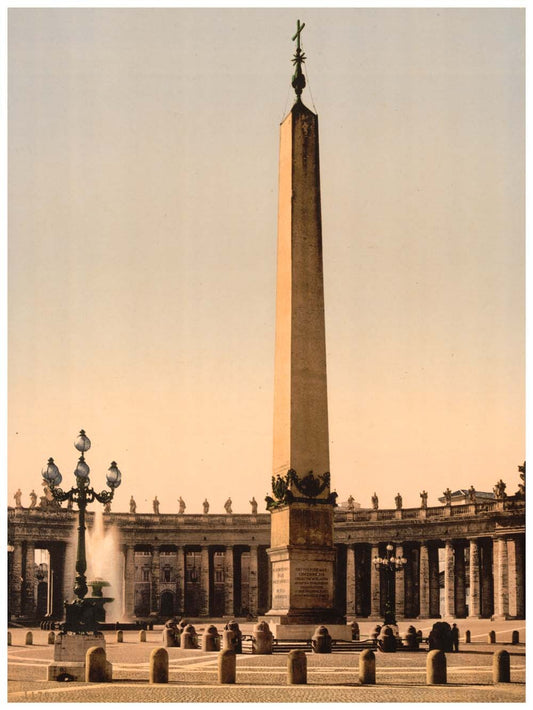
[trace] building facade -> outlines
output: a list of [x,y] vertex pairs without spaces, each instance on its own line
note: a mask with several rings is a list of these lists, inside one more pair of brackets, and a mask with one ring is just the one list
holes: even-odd
[[[499,500],[483,500],[460,505],[444,505],[424,508],[335,510],[335,607],[349,618],[381,618],[388,593],[398,618],[476,617],[525,618],[525,499],[517,495]],[[174,615],[206,617],[258,616],[271,608],[271,573],[267,550],[270,545],[270,514],[167,514],[103,513],[104,530],[114,532],[116,542],[113,562],[118,573],[118,588],[110,591],[120,602],[121,619],[167,618]],[[64,600],[73,598],[75,568],[77,512],[61,508],[13,508],[8,509],[8,608],[10,621],[39,622],[45,610],[48,618],[62,619]],[[396,573],[392,591],[372,561],[377,556],[384,556],[386,545],[394,545],[394,555],[407,558],[404,569]],[[47,564],[36,565],[37,551],[46,551]],[[94,513],[88,513],[88,529],[94,525]]]

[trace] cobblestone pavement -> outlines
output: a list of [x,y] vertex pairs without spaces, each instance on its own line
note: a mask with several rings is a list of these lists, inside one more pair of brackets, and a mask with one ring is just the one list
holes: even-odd
[[[358,682],[359,653],[341,652],[323,655],[307,654],[308,670],[308,686],[287,686],[287,656],[283,652],[268,656],[237,655],[237,685],[223,686],[217,684],[217,654],[169,647],[169,684],[153,686],[148,685],[149,656],[153,648],[161,646],[161,629],[148,633],[146,643],[138,642],[138,632],[124,632],[124,643],[116,643],[114,632],[106,633],[107,657],[113,666],[113,682],[109,684],[46,682],[46,668],[53,658],[53,647],[47,644],[47,632],[34,629],[34,645],[24,646],[25,629],[12,629],[13,645],[8,648],[8,701],[14,702],[525,702],[525,646],[499,642],[494,645],[486,643],[488,628],[495,628],[499,639],[505,640],[515,628],[520,630],[521,638],[525,631],[525,622],[500,622],[499,627],[484,620],[476,629],[470,622],[473,644],[461,644],[459,654],[447,654],[448,682],[445,686],[426,686],[426,651],[389,654],[376,653],[376,686],[361,686]],[[492,661],[494,652],[503,648],[511,654],[511,684],[492,685]]]

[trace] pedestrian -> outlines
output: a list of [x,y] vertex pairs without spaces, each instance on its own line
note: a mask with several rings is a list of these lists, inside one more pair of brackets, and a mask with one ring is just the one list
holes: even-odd
[[453,622],[451,632],[452,640],[453,652],[458,652],[459,650],[459,630],[456,624],[454,623]]

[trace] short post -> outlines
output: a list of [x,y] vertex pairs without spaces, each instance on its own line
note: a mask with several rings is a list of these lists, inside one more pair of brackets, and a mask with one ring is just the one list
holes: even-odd
[[356,640],[354,641],[360,640],[360,633],[359,624],[355,621],[351,622],[352,640]]
[[202,636],[201,647],[202,651],[209,652],[218,651],[219,649],[220,636],[219,635],[216,626],[210,624],[204,632]]
[[437,684],[447,684],[446,661],[446,657],[444,652],[440,650],[434,649],[428,653],[426,671],[426,681],[428,685]]
[[219,652],[218,659],[218,682],[221,684],[234,684],[236,681],[236,655],[234,649],[226,648]]
[[307,684],[307,660],[305,652],[301,650],[291,650],[288,655],[288,675],[287,680],[288,684]]
[[12,635],[10,631],[8,631],[8,646],[11,646],[12,644]]
[[495,644],[496,642],[496,632],[493,630],[491,630],[488,635],[488,643],[491,644]]
[[146,642],[146,630],[142,629],[139,633],[139,642]]
[[123,632],[122,630],[118,630],[116,633],[116,642],[119,643],[123,643]]
[[160,647],[152,650],[150,657],[149,674],[149,683],[151,684],[168,683],[169,677],[169,660],[168,651],[164,648]]
[[54,631],[50,631],[47,638],[47,641],[49,645],[53,645],[55,642],[55,633]]
[[174,647],[179,646],[179,636],[176,630],[172,628],[163,628],[162,638],[163,646],[166,647]]
[[25,645],[32,645],[33,643],[33,635],[31,631],[29,631],[26,633],[25,640]]
[[513,630],[512,635],[512,645],[515,645],[519,644],[519,631],[517,630]]
[[254,626],[252,637],[252,654],[272,654],[273,648],[273,635],[267,622],[262,621]]
[[105,649],[102,647],[92,647],[87,650],[85,666],[85,682],[109,682],[112,680],[111,673],[111,664],[107,662]]
[[465,633],[465,635],[464,642],[469,644],[470,642],[471,644],[471,634],[470,630],[466,630]]
[[500,683],[510,683],[510,654],[505,650],[501,650],[493,654],[493,681],[495,684]]
[[198,649],[198,638],[195,629],[194,625],[188,624],[181,635],[180,643],[182,649]]
[[371,649],[367,649],[362,651],[359,657],[359,682],[362,684],[376,684],[376,669],[375,654]]

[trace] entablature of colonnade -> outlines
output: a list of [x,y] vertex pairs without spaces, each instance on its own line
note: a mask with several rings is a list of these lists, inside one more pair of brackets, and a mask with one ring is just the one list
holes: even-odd
[[[360,509],[353,511],[335,510],[334,542],[348,544],[395,540],[409,541],[455,539],[486,536],[523,534],[525,530],[525,500],[512,497],[501,501],[489,501],[464,505],[421,508],[407,508],[399,510],[381,509],[376,510]],[[132,545],[250,545],[270,546],[270,514],[150,514],[108,513],[103,515],[105,529],[112,526],[119,530],[121,544]],[[65,509],[45,509],[37,508],[8,508],[8,536],[10,544],[19,541],[45,542],[49,541],[70,542],[78,520],[77,511]],[[87,513],[87,528],[92,529],[95,514],[91,511]]]
[[270,546],[270,514],[251,515],[247,514],[215,515],[175,514],[163,515],[147,514],[135,515],[118,513],[109,515],[113,523],[119,530],[122,544],[147,545],[218,546],[257,545]]
[[409,542],[467,538],[504,535],[508,536],[525,534],[525,500],[511,498],[504,501],[494,501],[456,506],[443,506],[425,509],[421,508],[394,510],[368,510],[349,512],[339,511],[335,518],[335,542],[341,544],[367,543],[371,541],[396,541]]

